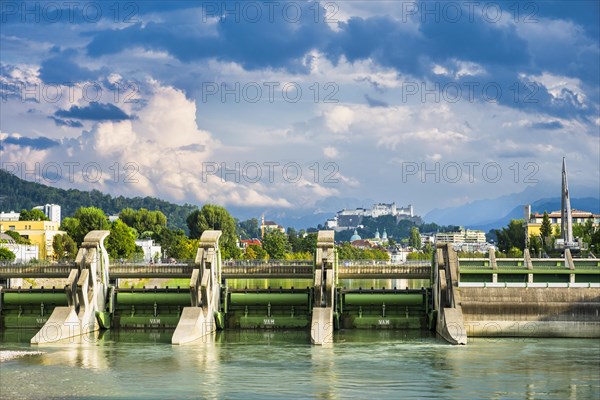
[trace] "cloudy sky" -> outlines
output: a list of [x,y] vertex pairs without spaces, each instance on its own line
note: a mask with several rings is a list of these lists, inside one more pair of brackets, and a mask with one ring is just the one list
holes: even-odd
[[417,213],[522,191],[531,186],[539,188],[541,198],[559,185],[561,159],[567,157],[573,193],[596,196],[600,190],[599,2],[475,2],[353,1],[201,2],[115,1],[99,2],[1,2],[0,59],[1,167],[22,177],[65,188],[98,189],[112,194],[149,195],[182,203],[217,203],[228,207],[310,213],[373,200],[414,205]]

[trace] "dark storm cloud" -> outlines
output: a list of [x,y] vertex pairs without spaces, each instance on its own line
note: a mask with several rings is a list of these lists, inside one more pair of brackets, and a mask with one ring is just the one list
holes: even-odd
[[67,119],[65,120],[51,116],[47,118],[49,118],[53,120],[57,126],[63,126],[75,128],[82,128],[83,126],[82,122]]
[[2,141],[2,144],[6,145],[7,144],[15,145],[21,147],[29,147],[36,150],[44,150],[59,145],[59,142],[53,140],[46,137],[28,138],[30,137],[19,137],[9,136]]
[[91,102],[88,106],[84,107],[74,106],[67,110],[60,110],[54,113],[56,117],[77,119],[81,120],[104,121],[110,120],[113,121],[119,121],[131,119],[133,118],[128,115],[121,109],[111,104],[103,104],[95,102]]

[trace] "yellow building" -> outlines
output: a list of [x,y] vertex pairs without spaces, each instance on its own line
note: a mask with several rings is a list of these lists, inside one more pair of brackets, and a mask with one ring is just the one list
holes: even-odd
[[10,231],[14,231],[20,234],[21,236],[30,240],[31,244],[37,244],[39,248],[39,259],[45,259],[50,258],[54,255],[52,245],[54,236],[60,234],[65,234],[66,232],[59,230],[59,225],[57,222],[49,221],[0,221],[0,232]]
[[261,238],[264,238],[264,235],[269,232],[275,231],[279,231],[283,233],[285,233],[285,228],[282,226],[273,221],[265,221],[263,216],[261,220],[260,230],[261,232]]
[[[586,223],[588,220],[592,220],[593,226],[596,227],[600,226],[600,214],[593,214],[592,212],[576,210],[572,210],[572,221],[573,225]],[[528,236],[541,236],[540,230],[543,219],[543,213],[535,213],[530,215],[530,218],[527,224],[527,230]],[[551,222],[553,235],[557,230],[560,230],[561,222],[561,211],[554,211],[548,214]]]

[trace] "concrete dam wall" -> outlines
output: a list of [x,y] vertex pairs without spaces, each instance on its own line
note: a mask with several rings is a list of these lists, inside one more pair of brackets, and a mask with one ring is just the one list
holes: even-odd
[[583,338],[600,337],[600,288],[526,288],[506,287],[502,288],[484,287],[480,288],[460,287],[461,304],[467,336],[491,337],[504,336],[537,337],[574,337]]

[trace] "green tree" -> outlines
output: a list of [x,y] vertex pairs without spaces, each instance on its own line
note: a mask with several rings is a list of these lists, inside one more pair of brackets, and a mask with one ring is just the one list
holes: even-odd
[[[110,227],[107,217],[101,209],[94,207],[81,207],[75,211],[73,218],[64,218],[62,226],[63,228],[75,241],[79,246],[83,241],[84,237],[92,230],[108,230]],[[78,221],[73,221],[74,219]]]
[[407,260],[420,260],[422,261],[427,260],[431,260],[432,256],[432,254],[423,252],[410,252],[407,256]]
[[8,230],[4,232],[4,233],[14,239],[16,244],[31,244],[30,240],[27,238],[22,237],[19,233],[15,231]]
[[409,245],[415,249],[418,250],[422,249],[421,248],[421,238],[419,232],[419,228],[414,226],[411,230],[411,232],[409,240]]
[[168,228],[164,228],[159,234],[155,234],[153,237],[161,246],[163,251],[167,257],[171,257],[180,260],[190,260],[195,259],[198,247],[198,240],[188,238],[183,230],[179,229],[172,230]]
[[507,256],[511,258],[522,258],[523,256],[523,250],[520,249],[514,246],[510,248],[507,253]]
[[542,248],[543,248],[543,243],[539,236],[530,235],[529,244],[529,249],[532,255],[532,257],[538,257]]
[[269,256],[267,252],[260,246],[255,244],[250,244],[245,250],[243,258],[249,260],[265,260],[269,258]]
[[185,236],[177,236],[172,246],[169,250],[169,255],[174,258],[180,260],[194,260],[196,256],[198,248],[199,243],[199,239],[190,239]]
[[338,258],[340,260],[389,260],[389,254],[384,250],[379,248],[367,249],[360,249],[353,246],[349,242],[344,242],[337,246]]
[[287,235],[279,231],[275,230],[265,234],[262,244],[263,249],[266,251],[271,259],[280,260],[285,259],[286,253],[291,252],[291,246],[288,240]]
[[366,249],[363,251],[362,258],[366,260],[378,260],[385,261],[389,260],[389,254],[384,250],[380,248],[374,248],[372,249]]
[[316,250],[317,240],[317,233],[308,233],[303,237],[297,236],[299,237],[294,238],[293,243],[291,239],[290,242],[292,248],[292,252],[299,253],[309,253],[313,254]]
[[297,252],[299,247],[300,247],[301,237],[299,237],[298,233],[295,228],[291,227],[290,226],[287,230],[288,241],[290,244],[292,250],[290,251],[295,252]]
[[12,262],[16,257],[16,256],[13,252],[8,249],[4,247],[0,247],[0,261],[1,261],[7,262],[6,261]]
[[251,219],[237,223],[238,229],[238,235],[243,239],[247,239],[258,238],[260,237],[259,224],[257,218],[251,218]]
[[187,222],[190,234],[190,238],[197,239],[201,237],[202,233],[206,230],[222,230],[222,235],[219,242],[223,259],[234,258],[240,258],[241,252],[237,245],[236,224],[234,219],[225,208],[220,206],[207,204],[203,206],[201,210],[197,210],[191,213],[187,218]]
[[134,254],[136,250],[135,240],[135,236],[130,227],[129,227],[122,221],[118,219],[113,222],[110,227],[110,234],[106,240],[106,249],[112,259],[123,258],[128,258]]
[[540,229],[540,233],[542,238],[542,242],[544,246],[544,247],[548,248],[552,233],[552,227],[550,219],[548,213],[545,211],[543,215],[542,223]]
[[339,246],[337,246],[338,259],[341,260],[352,260],[357,259],[357,254],[359,249],[353,247],[350,243],[346,242],[342,242]]
[[525,229],[523,220],[511,220],[508,226],[503,228],[500,230],[495,230],[496,235],[497,237],[498,247],[500,251],[508,252],[512,248],[514,247],[520,250],[523,250],[525,246]]
[[71,217],[67,217],[62,220],[62,222],[60,228],[61,230],[66,232],[73,238],[78,234],[79,230],[80,221],[78,219]]
[[67,234],[61,235],[54,235],[53,240],[52,247],[53,245],[54,254],[57,260],[61,260],[65,259],[70,260],[74,260],[77,254],[78,249],[76,244],[74,240]]
[[120,212],[119,217],[124,223],[142,233],[147,231],[154,232],[159,232],[167,226],[167,217],[160,211],[150,211],[144,208],[137,210],[130,208],[125,208]]
[[598,253],[600,250],[600,227],[596,227],[595,231],[594,232],[591,237],[589,248],[592,253],[597,257]]
[[423,247],[423,253],[431,255],[431,253],[432,255],[434,250],[433,248],[433,244],[432,246],[431,242],[427,242]]
[[589,245],[591,244],[593,235],[595,230],[592,219],[588,219],[584,224],[578,223],[573,225],[573,234],[575,238],[581,238],[581,240]]
[[32,209],[29,211],[22,209],[20,213],[19,220],[22,221],[47,221],[49,220],[42,210],[38,209]]

